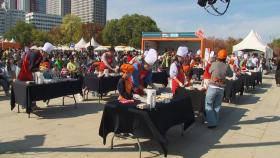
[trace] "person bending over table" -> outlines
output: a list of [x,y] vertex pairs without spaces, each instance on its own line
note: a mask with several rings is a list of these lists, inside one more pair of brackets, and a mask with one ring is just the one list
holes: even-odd
[[123,64],[121,67],[121,72],[122,70],[123,74],[118,83],[117,90],[118,88],[119,95],[120,95],[118,99],[119,101],[123,101],[132,100],[133,98],[133,89],[131,77],[134,70],[134,67],[130,64]]
[[187,56],[188,52],[188,48],[186,47],[179,47],[177,51],[177,53],[175,59],[171,65],[170,70],[170,77],[172,80],[172,92],[174,96],[176,91],[179,87],[185,87],[186,83],[186,77],[184,72],[183,69],[184,58]]
[[133,65],[134,69],[132,76],[133,87],[134,93],[141,95],[144,95],[144,88],[148,85],[152,87],[152,88],[156,88],[155,87],[152,83],[152,68],[157,59],[157,54],[156,50],[152,49],[150,49],[147,53],[143,61],[139,62],[135,62]]
[[99,67],[99,72],[102,72],[103,73],[105,69],[108,69],[110,73],[111,72],[118,72],[118,68],[119,69],[116,65],[115,67],[114,54],[114,48],[109,48],[111,49],[107,52],[103,53],[101,57],[101,61]]

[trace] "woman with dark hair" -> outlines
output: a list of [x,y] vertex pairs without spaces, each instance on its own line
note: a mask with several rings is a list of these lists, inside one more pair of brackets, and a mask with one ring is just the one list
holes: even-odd
[[172,92],[174,96],[176,91],[176,90],[181,87],[185,87],[186,79],[185,72],[184,74],[183,67],[184,59],[187,55],[188,51],[188,48],[186,47],[179,47],[177,51],[177,53],[175,59],[171,65],[170,70],[170,77],[172,80]]
[[280,87],[280,57],[278,57],[276,61],[276,70],[275,77],[277,86]]

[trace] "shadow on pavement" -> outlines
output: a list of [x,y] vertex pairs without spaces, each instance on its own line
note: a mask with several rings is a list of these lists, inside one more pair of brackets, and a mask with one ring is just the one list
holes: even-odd
[[43,108],[39,111],[35,111],[31,116],[35,114],[36,116],[34,117],[40,117],[40,119],[52,119],[69,118],[81,116],[85,115],[90,114],[96,113],[103,110],[104,106],[101,105],[96,103],[89,103],[83,102],[85,103],[77,103],[77,109],[74,108],[74,105],[67,105],[63,106],[59,105],[49,105],[49,107]]

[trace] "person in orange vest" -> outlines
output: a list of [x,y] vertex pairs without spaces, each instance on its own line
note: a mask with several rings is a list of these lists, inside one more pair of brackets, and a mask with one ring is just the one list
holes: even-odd
[[185,87],[186,81],[186,77],[184,72],[183,69],[184,57],[185,59],[188,53],[188,48],[186,47],[182,47],[182,46],[178,48],[177,53],[175,59],[171,65],[170,70],[170,77],[172,80],[172,92],[174,96],[176,91],[179,87]]
[[208,128],[214,128],[218,125],[219,117],[219,113],[221,106],[224,94],[225,81],[228,77],[232,77],[234,75],[233,74],[230,67],[226,64],[227,52],[224,48],[218,52],[217,61],[213,63],[212,64],[209,70],[210,75],[211,73],[211,78],[209,84],[205,100],[205,111],[207,124]]
[[134,70],[134,69],[133,65],[129,64],[123,64],[120,69],[123,74],[118,83],[118,84],[117,88],[120,96],[119,96],[118,100],[123,101],[132,100],[133,98],[133,85],[131,77]]

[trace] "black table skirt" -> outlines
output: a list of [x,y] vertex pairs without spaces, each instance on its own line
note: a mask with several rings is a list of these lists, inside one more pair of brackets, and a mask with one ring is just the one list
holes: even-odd
[[121,77],[122,76],[116,76],[102,77],[98,77],[95,75],[91,75],[89,76],[85,76],[84,79],[84,86],[87,90],[96,92],[102,95],[103,94],[108,93],[108,92],[117,90],[117,86],[118,82]]
[[[102,119],[100,125],[99,134],[103,139],[103,143],[106,144],[106,138],[109,133],[113,132],[118,134],[121,133],[129,133],[133,134],[138,137],[142,137],[142,133],[145,133],[145,138],[150,138],[156,140],[159,144],[163,150],[165,157],[167,154],[167,140],[165,136],[166,132],[172,127],[180,124],[184,124],[184,130],[188,128],[194,121],[194,115],[191,103],[191,99],[188,97],[180,100],[174,100],[167,104],[159,103],[157,104],[155,109],[151,111],[147,110],[141,110],[136,108],[137,103],[129,105],[123,105],[116,101],[108,103],[104,108]],[[143,128],[144,125],[147,128]]]
[[73,80],[71,81],[64,81],[55,83],[43,84],[26,84],[26,82],[19,81],[15,81],[12,86],[11,93],[11,101],[10,99],[11,106],[11,110],[13,110],[16,105],[16,103],[26,107],[26,112],[29,114],[33,111],[31,110],[32,102],[52,99],[69,95],[72,95],[80,93],[82,96],[82,81],[80,80]]
[[184,88],[178,88],[174,96],[174,98],[176,98],[180,99],[186,97],[190,97],[191,99],[192,104],[193,108],[194,111],[203,112],[204,112],[205,102],[206,95],[206,91],[201,91],[196,89],[194,90],[188,90]]
[[[88,75],[84,77],[84,88],[89,91],[93,91],[98,93],[102,95],[103,94],[108,93],[108,92],[117,90],[117,85],[119,80],[121,76],[117,76],[101,77],[100,78],[95,75]],[[153,72],[152,77],[152,82],[162,84],[166,86],[168,85],[168,76],[166,72],[165,71],[163,72]]]
[[152,75],[152,82],[155,83],[161,84],[165,86],[166,88],[168,84],[168,80],[169,76],[167,72],[165,71],[161,72],[153,72]]
[[244,83],[242,79],[240,77],[239,79],[232,81],[234,80],[226,80],[226,84],[224,92],[224,98],[228,99],[232,101],[236,98],[236,94],[239,93],[241,94],[239,95],[243,95],[244,89]]

